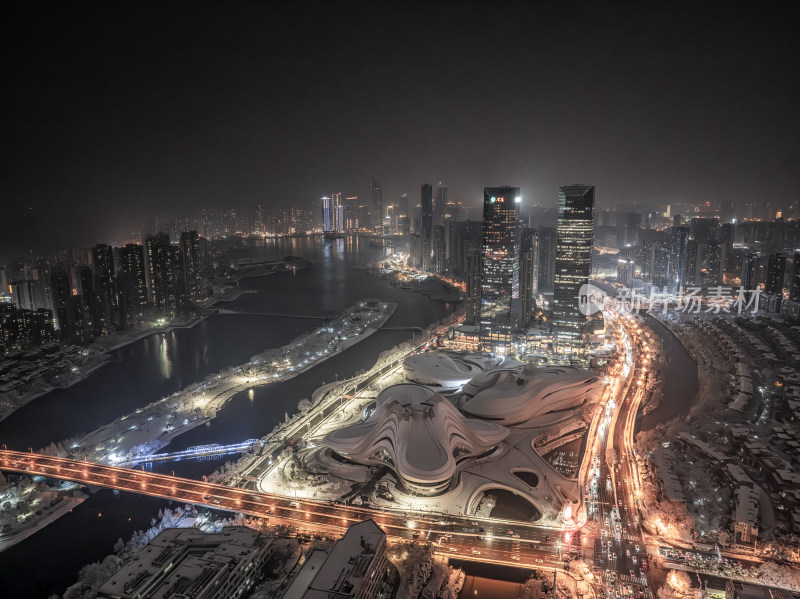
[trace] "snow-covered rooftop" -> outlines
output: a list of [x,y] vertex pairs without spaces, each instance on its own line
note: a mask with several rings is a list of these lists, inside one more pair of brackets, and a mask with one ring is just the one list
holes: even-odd
[[479,374],[466,384],[462,390],[470,399],[464,404],[464,411],[478,417],[490,419],[505,425],[511,425],[521,423],[543,414],[577,407],[586,401],[591,401],[600,391],[596,376],[590,371],[570,366],[538,366],[530,363],[523,368],[510,370],[500,369]]
[[376,411],[363,422],[329,433],[324,439],[324,443],[338,454],[356,463],[388,466],[400,477],[406,487],[412,488],[415,492],[433,494],[447,488],[460,463],[467,459],[484,453],[502,441],[508,434],[508,429],[495,423],[465,418],[447,399],[423,386],[414,384],[401,384],[389,387],[378,395]]

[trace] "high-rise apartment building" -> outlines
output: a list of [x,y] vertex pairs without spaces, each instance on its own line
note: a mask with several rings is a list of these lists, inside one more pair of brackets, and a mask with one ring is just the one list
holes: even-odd
[[167,317],[172,317],[177,313],[180,299],[179,289],[180,253],[178,248],[171,246],[168,235],[160,234],[148,238],[145,244],[148,268],[150,304],[155,309]]
[[195,231],[186,231],[181,233],[180,238],[181,266],[181,275],[183,292],[188,299],[195,301],[202,299],[200,251],[200,245],[198,233]]
[[69,337],[68,326],[69,321],[68,316],[68,305],[69,299],[72,295],[72,289],[70,277],[66,270],[62,264],[54,268],[51,273],[51,289],[53,297],[52,303],[57,327],[60,330],[62,338]]
[[143,246],[136,244],[128,244],[120,249],[120,272],[118,281],[120,302],[120,325],[124,328],[128,328],[140,320],[147,305],[147,292],[145,262]]
[[765,293],[775,295],[782,295],[787,260],[785,254],[779,252],[770,255],[768,259],[767,274],[765,285]]
[[671,233],[667,291],[674,294],[686,284],[687,260],[687,244],[689,237],[689,228],[681,226],[674,226]]
[[790,290],[790,301],[800,302],[800,252],[795,252],[793,259],[792,276]]
[[571,355],[584,354],[583,334],[587,316],[579,310],[579,293],[581,286],[588,283],[592,268],[592,255],[594,239],[594,222],[595,190],[594,186],[573,185],[561,187],[559,192],[553,312],[553,344],[555,353]]
[[519,259],[520,237],[519,217],[521,200],[519,187],[500,187],[484,188],[483,230],[481,252],[481,300],[479,320],[481,342],[485,348],[502,353],[508,349],[518,326],[519,314]]

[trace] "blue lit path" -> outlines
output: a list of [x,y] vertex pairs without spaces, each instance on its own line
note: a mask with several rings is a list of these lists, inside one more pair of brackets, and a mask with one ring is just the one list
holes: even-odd
[[235,444],[221,445],[216,443],[212,444],[190,447],[182,451],[168,453],[154,454],[136,457],[126,461],[125,465],[133,466],[148,463],[166,461],[178,461],[184,459],[200,458],[240,453],[247,451],[254,445],[258,444],[260,446],[262,442],[258,439],[250,439]]

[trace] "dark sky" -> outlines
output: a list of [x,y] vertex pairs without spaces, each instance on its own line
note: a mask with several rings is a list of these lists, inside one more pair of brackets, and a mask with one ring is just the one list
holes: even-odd
[[117,240],[137,227],[145,215],[175,216],[205,206],[308,206],[313,198],[335,191],[367,194],[371,175],[380,181],[389,200],[404,192],[417,199],[421,182],[446,182],[453,197],[474,205],[487,185],[520,185],[526,202],[555,203],[559,183],[596,184],[600,204],[726,199],[779,203],[798,199],[800,119],[798,42],[794,17],[775,3],[657,3],[558,2],[509,4],[501,2],[424,3],[294,3],[280,10],[261,2],[229,2],[196,2],[7,2],[2,9],[3,110],[0,253],[40,244],[67,246]]

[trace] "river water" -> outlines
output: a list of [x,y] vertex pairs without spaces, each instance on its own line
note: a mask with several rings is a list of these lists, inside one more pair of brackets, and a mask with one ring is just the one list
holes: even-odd
[[[0,442],[13,449],[37,448],[87,432],[231,365],[241,364],[258,352],[281,345],[321,324],[318,319],[265,316],[258,313],[315,316],[335,315],[361,299],[377,298],[399,304],[386,327],[425,327],[452,312],[452,306],[392,286],[356,268],[378,257],[382,251],[353,239],[330,241],[299,239],[282,240],[243,251],[242,255],[276,259],[288,255],[300,255],[314,262],[314,268],[242,280],[240,286],[258,291],[218,306],[247,313],[213,315],[194,328],[153,335],[114,352],[113,361],[70,389],[58,390],[33,401],[0,423]],[[118,537],[126,539],[137,529],[142,529],[167,501],[100,490],[75,510],[0,555],[0,571],[14,573],[13,581],[3,581],[2,597],[46,597],[52,593],[61,593],[76,579],[79,567],[108,555]],[[246,392],[235,396],[209,425],[196,428],[175,439],[167,451],[210,442],[229,443],[265,435],[323,382],[350,377],[358,370],[371,367],[379,353],[411,338],[412,330],[380,330],[361,342],[292,379],[254,389],[252,401]],[[224,459],[189,461],[160,465],[161,470],[174,470],[177,475],[198,478],[215,470]]]
[[692,358],[678,339],[665,325],[653,318],[647,318],[647,324],[660,338],[667,361],[665,370],[663,374],[663,398],[660,404],[651,412],[638,418],[636,430],[650,430],[660,424],[665,423],[677,417],[686,416],[698,398],[699,386],[697,364]]

